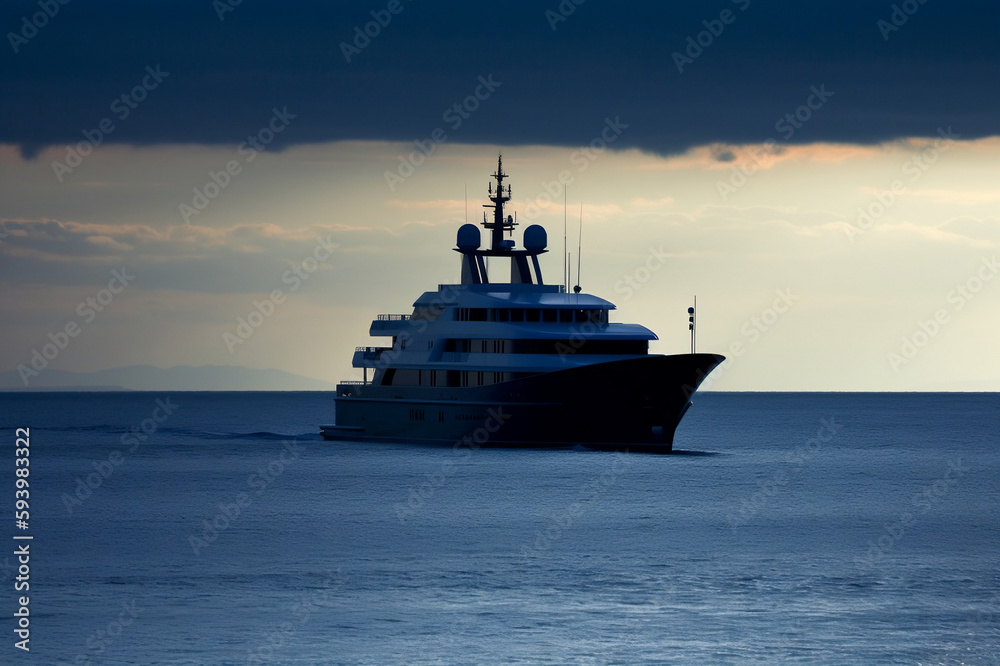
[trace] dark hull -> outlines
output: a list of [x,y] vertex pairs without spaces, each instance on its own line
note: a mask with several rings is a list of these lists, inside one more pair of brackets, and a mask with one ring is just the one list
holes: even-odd
[[595,448],[671,451],[674,433],[698,385],[724,357],[713,354],[688,354],[665,356],[651,356],[584,366],[534,375],[526,378],[482,387],[406,387],[363,385],[340,385],[335,401],[337,425],[321,427],[324,439],[347,441],[390,441],[493,446],[560,447],[579,445]]

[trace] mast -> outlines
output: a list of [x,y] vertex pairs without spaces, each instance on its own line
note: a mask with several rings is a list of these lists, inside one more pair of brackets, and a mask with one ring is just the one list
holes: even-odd
[[483,208],[493,208],[494,213],[492,222],[487,221],[484,214],[483,226],[491,231],[491,250],[496,251],[510,250],[510,246],[505,243],[503,237],[504,231],[513,232],[514,223],[512,217],[505,219],[503,206],[511,197],[511,189],[509,185],[504,193],[503,180],[507,176],[502,169],[502,154],[499,154],[497,172],[491,175],[496,179],[497,184],[496,193],[494,194],[491,183],[488,189],[490,195],[489,199],[493,202],[492,206],[484,203]]
[[524,232],[524,249],[515,249],[515,240],[504,239],[504,232],[512,232],[517,223],[512,215],[505,215],[504,204],[512,199],[512,191],[509,185],[504,188],[503,180],[507,177],[502,168],[502,155],[498,155],[497,173],[492,174],[496,181],[496,192],[491,181],[488,190],[491,204],[484,204],[483,208],[493,208],[493,220],[489,220],[484,211],[482,225],[492,233],[489,247],[481,248],[481,231],[474,225],[466,223],[459,229],[455,249],[462,254],[462,284],[490,284],[486,262],[489,257],[501,257],[510,260],[510,284],[543,284],[538,256],[546,252],[547,236],[543,227],[535,224],[528,225]]

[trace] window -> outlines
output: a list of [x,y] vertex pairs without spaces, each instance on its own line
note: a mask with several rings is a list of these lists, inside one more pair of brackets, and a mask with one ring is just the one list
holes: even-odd
[[558,321],[558,311],[553,309],[546,309],[542,311],[542,320],[547,323],[554,323]]
[[530,322],[539,322],[541,312],[537,309],[528,309],[525,313],[525,321]]
[[545,340],[540,339],[530,340],[509,340],[508,352],[516,354],[559,354],[564,355],[568,353],[617,355],[644,355],[648,353],[648,340],[605,340],[583,337],[567,339]]
[[447,339],[444,343],[444,352],[451,352],[468,353],[470,350],[470,339]]
[[524,309],[513,309],[509,312],[511,313],[510,320],[512,322],[520,322],[524,321],[524,317],[525,313]]

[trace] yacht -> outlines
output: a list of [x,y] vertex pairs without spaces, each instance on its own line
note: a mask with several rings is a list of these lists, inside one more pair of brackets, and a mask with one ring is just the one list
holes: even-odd
[[[389,339],[386,345],[357,347],[352,366],[361,369],[363,380],[338,383],[335,398],[335,425],[320,426],[324,439],[357,442],[386,441],[484,446],[572,447],[671,452],[675,431],[701,381],[725,358],[718,354],[690,353],[667,355],[649,353],[649,342],[658,338],[651,330],[637,324],[611,322],[614,303],[560,284],[545,284],[538,257],[548,251],[545,228],[534,223],[524,229],[521,250],[510,237],[518,224],[504,209],[512,194],[500,157],[489,190],[491,216],[481,222],[489,236],[484,249],[479,227],[467,223],[458,229],[455,251],[461,256],[461,284],[443,284],[417,298],[410,314],[381,314],[371,323],[370,336]],[[487,271],[488,257],[491,271],[509,261],[509,281],[493,281]]]

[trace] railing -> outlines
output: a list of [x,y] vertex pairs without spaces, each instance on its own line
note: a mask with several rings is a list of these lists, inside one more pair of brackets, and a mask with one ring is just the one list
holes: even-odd
[[411,315],[407,314],[381,314],[377,316],[377,321],[406,321],[410,319]]
[[368,360],[378,360],[383,352],[390,351],[393,347],[356,347],[355,354],[356,360],[358,354],[361,354],[361,359]]
[[358,380],[349,380],[347,381],[342,381],[338,382],[338,385],[367,385],[371,383],[367,382]]

